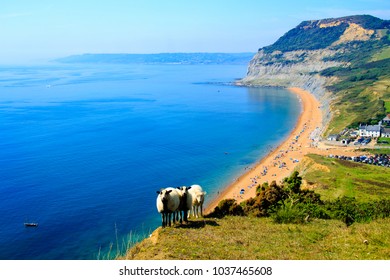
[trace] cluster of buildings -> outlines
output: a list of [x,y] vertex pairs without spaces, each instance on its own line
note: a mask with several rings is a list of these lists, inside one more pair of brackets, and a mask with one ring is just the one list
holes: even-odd
[[[353,138],[355,138],[359,136],[362,137],[376,138],[383,137],[390,138],[390,114],[388,114],[385,118],[376,125],[372,125],[362,124],[359,125],[358,131],[351,132],[349,135]],[[339,141],[340,139],[340,134],[333,134],[328,136],[328,140],[331,141]],[[342,144],[347,144],[351,141],[347,139],[343,139],[344,143]]]
[[388,114],[385,118],[376,125],[359,125],[359,136],[364,137],[370,137],[374,138],[385,137],[390,138],[390,114]]

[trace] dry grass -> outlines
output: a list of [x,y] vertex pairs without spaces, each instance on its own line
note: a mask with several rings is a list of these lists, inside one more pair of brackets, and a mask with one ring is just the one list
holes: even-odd
[[170,228],[159,228],[153,233],[154,237],[146,239],[129,250],[124,259],[157,260],[236,260],[255,260],[259,259],[276,260],[305,260],[312,259],[327,260],[390,259],[390,219],[379,220],[366,224],[356,224],[347,228],[343,222],[332,220],[315,220],[305,225],[285,224],[274,224],[269,218],[226,217],[222,219],[207,219],[196,221],[192,221],[186,226],[178,226]]

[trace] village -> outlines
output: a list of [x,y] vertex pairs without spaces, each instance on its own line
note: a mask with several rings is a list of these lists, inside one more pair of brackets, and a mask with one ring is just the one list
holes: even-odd
[[358,129],[345,129],[338,134],[332,134],[327,137],[326,143],[330,145],[341,146],[362,146],[379,147],[382,145],[386,145],[390,144],[390,114],[389,114],[376,125],[360,124]]

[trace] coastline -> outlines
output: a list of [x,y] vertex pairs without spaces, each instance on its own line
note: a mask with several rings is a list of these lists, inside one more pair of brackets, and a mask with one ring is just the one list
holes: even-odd
[[[221,200],[226,199],[233,198],[239,203],[256,195],[256,186],[265,182],[271,182],[273,181],[280,182],[291,174],[297,165],[303,158],[306,154],[311,153],[316,149],[321,131],[322,125],[322,113],[319,101],[311,93],[300,88],[292,87],[287,89],[292,93],[297,95],[303,108],[294,128],[284,141],[278,146],[257,162],[253,168],[251,168],[232,183],[223,189],[218,196],[208,203],[205,209],[205,213],[210,213],[218,204]],[[244,192],[239,193],[244,188]]]

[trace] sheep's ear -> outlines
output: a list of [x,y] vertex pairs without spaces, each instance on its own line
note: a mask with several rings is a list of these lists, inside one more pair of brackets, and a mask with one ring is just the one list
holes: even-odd
[[191,186],[187,188],[187,190],[191,189]]
[[168,194],[172,192],[172,190],[168,190],[166,193]]
[[161,194],[161,191],[156,191],[157,194]]
[[177,187],[177,189],[181,190],[181,187]]

